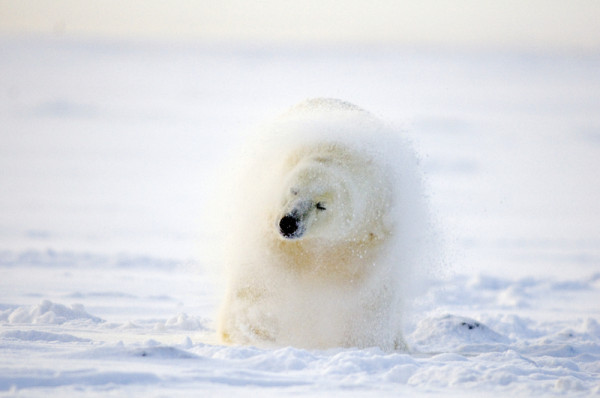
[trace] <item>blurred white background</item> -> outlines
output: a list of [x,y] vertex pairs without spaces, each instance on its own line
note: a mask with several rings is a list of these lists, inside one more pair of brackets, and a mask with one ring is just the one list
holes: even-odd
[[434,0],[412,1],[378,0],[370,2],[351,0],[343,2],[332,0],[192,1],[131,0],[127,1],[107,0],[84,2],[73,0],[1,0],[0,5],[0,31],[12,34],[61,34],[73,36],[104,37],[123,39],[170,39],[215,42],[331,44],[370,44],[387,43],[416,46],[465,46],[485,48],[505,48],[597,50],[600,44],[600,27],[597,22],[600,14],[600,4],[593,0],[525,0],[485,1],[469,0],[441,1]]
[[230,150],[243,142],[245,132],[260,121],[308,97],[329,96],[354,102],[397,126],[410,137],[421,159],[436,222],[449,248],[447,263],[495,272],[532,273],[552,269],[586,273],[600,262],[600,179],[596,176],[600,163],[600,3],[593,1],[485,1],[423,2],[244,1],[95,1],[0,1],[0,171],[0,248],[8,250],[40,249],[148,253],[177,258],[197,257],[206,262],[213,261],[209,251],[220,238],[217,208],[211,207],[213,193],[221,187],[225,172],[236,160],[229,157]]

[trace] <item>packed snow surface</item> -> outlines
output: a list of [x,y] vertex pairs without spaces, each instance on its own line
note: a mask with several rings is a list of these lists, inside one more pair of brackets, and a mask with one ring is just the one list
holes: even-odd
[[[5,38],[0,46],[0,396],[183,396],[200,395],[311,396],[587,396],[600,394],[600,178],[600,57],[595,55],[420,51],[398,48],[257,48]],[[273,349],[219,345],[215,335],[216,312],[223,294],[221,248],[231,223],[222,223],[218,193],[236,166],[235,156],[250,127],[304,99],[318,96],[343,98],[394,124],[409,139],[418,155],[433,217],[431,231],[440,242],[437,266],[420,275],[426,282],[408,308],[402,332],[410,349],[405,352],[384,352],[377,348],[310,350],[288,347]]]

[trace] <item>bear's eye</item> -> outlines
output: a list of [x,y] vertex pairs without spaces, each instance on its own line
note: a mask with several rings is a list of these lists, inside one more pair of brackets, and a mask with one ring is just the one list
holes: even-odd
[[298,190],[294,188],[291,188],[290,191],[292,195],[297,196],[298,194]]
[[316,205],[316,209],[319,210],[326,210],[326,209],[325,205],[321,202],[317,202]]

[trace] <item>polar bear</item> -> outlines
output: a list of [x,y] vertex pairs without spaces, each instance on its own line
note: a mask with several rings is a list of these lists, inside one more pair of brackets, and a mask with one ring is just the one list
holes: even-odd
[[337,347],[380,347],[385,350],[403,349],[405,345],[401,334],[402,303],[410,283],[410,270],[416,263],[423,211],[418,178],[414,168],[415,160],[395,131],[389,129],[369,113],[349,103],[332,99],[313,99],[301,103],[261,129],[257,144],[247,151],[254,162],[244,165],[244,175],[239,181],[238,204],[233,206],[238,212],[234,215],[229,253],[227,289],[218,320],[218,334],[224,343],[323,349]]

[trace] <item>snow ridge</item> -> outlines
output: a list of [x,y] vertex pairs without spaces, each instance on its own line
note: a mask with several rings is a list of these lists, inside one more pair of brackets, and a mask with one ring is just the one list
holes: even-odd
[[68,322],[79,321],[87,321],[95,323],[103,322],[103,320],[86,312],[83,305],[79,304],[73,304],[70,308],[60,304],[56,304],[48,300],[44,300],[39,304],[32,306],[20,306],[16,308],[5,310],[0,313],[0,322],[5,322],[11,324],[51,324],[60,325]]

